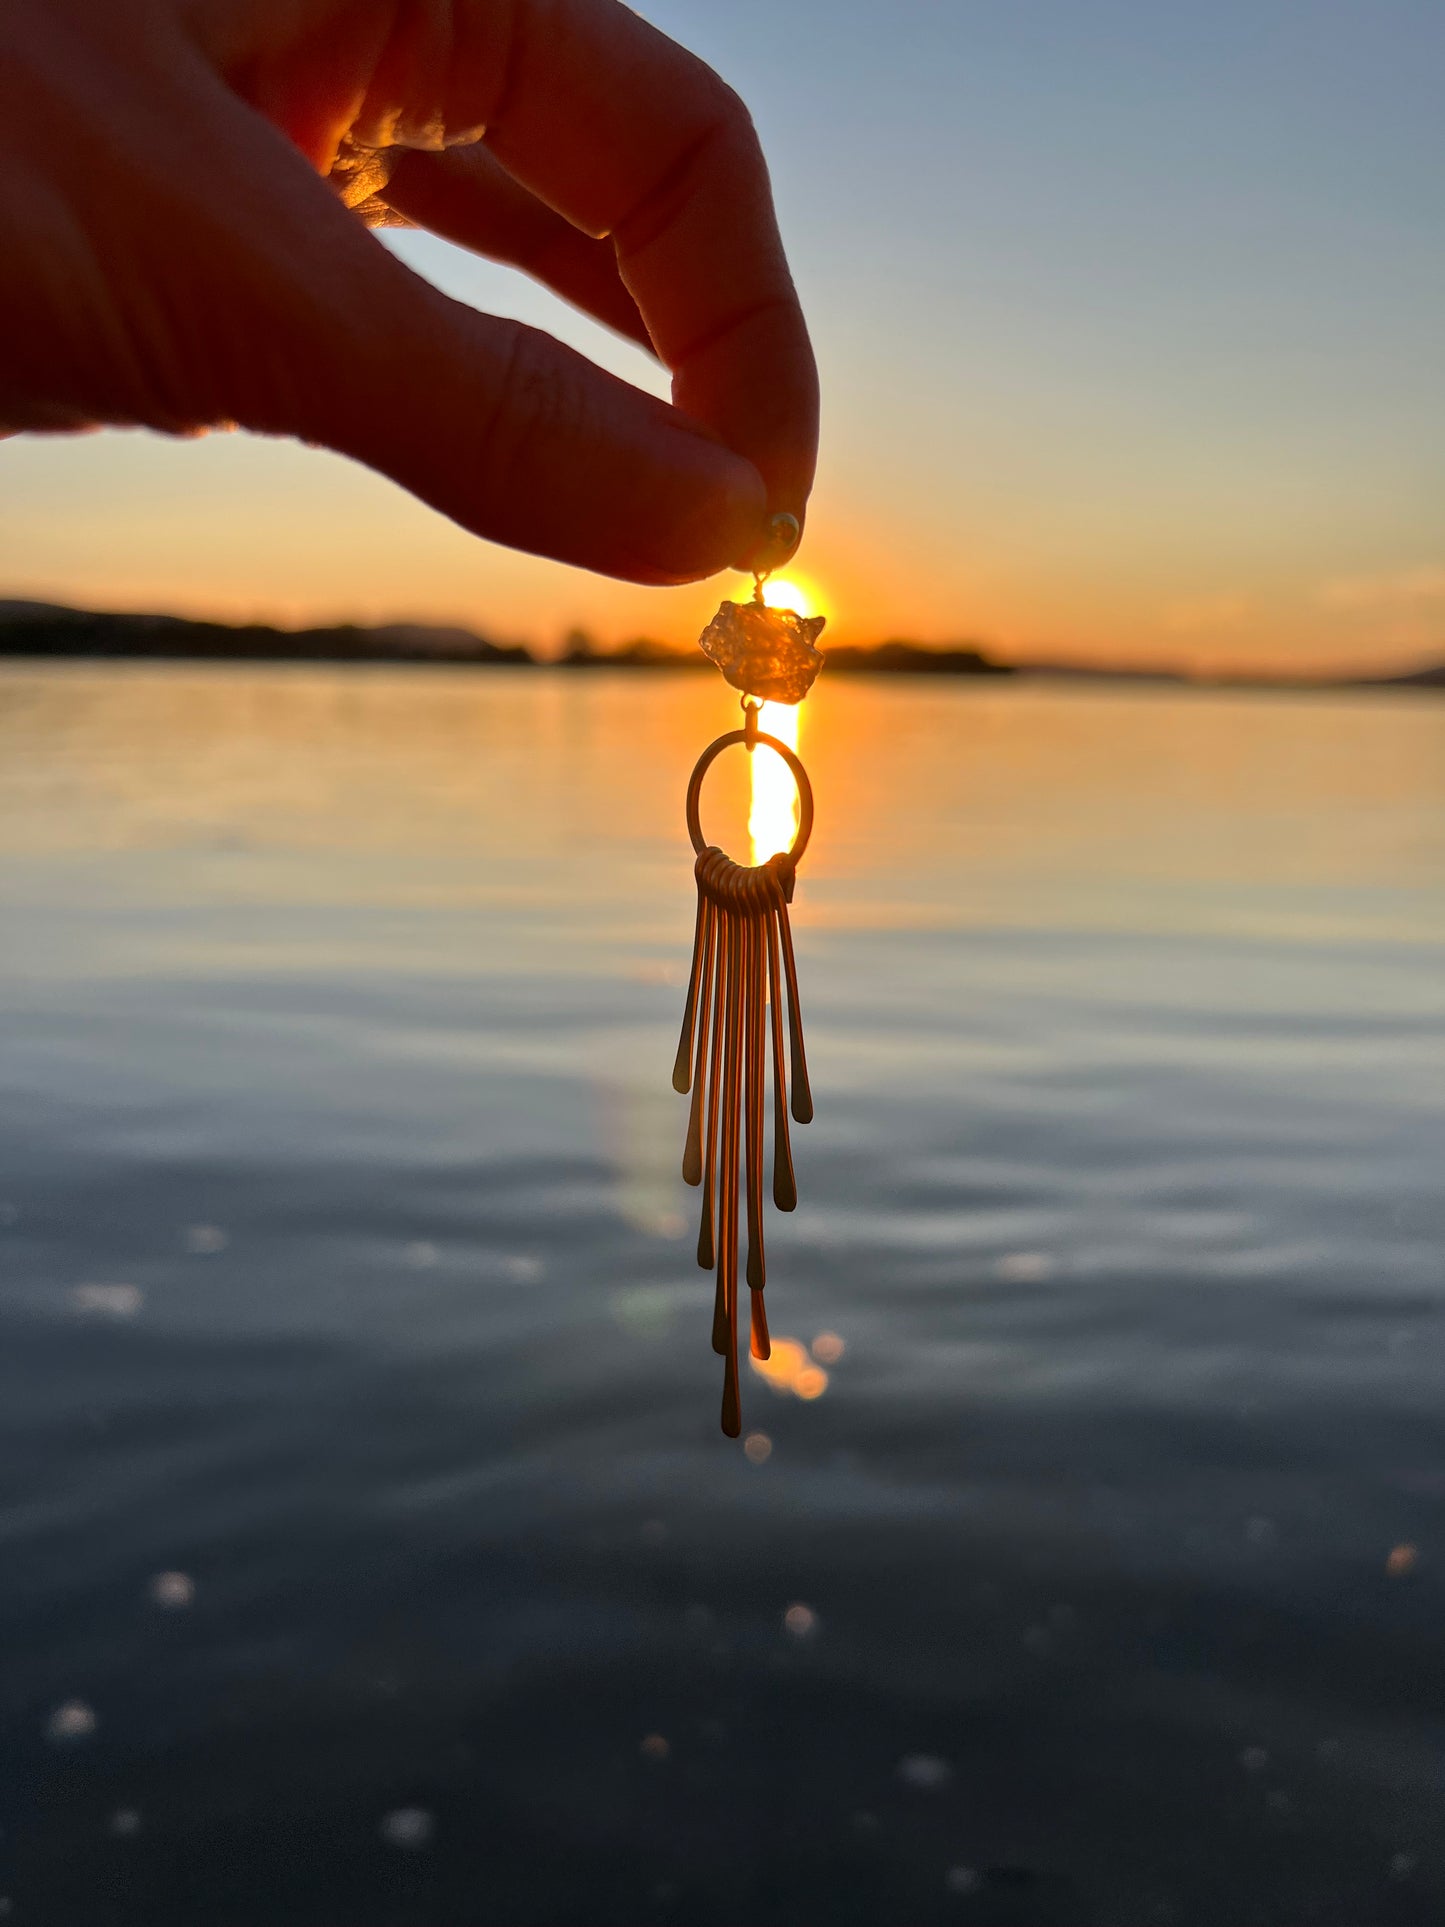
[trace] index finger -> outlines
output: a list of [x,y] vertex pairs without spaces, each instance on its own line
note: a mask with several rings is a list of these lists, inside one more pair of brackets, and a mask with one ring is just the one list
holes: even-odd
[[[485,119],[487,143],[511,174],[583,231],[614,240],[621,272],[660,355],[673,373],[673,401],[755,465],[764,478],[770,511],[803,517],[816,459],[818,394],[815,361],[778,232],[767,169],[749,116],[737,96],[707,66],[615,0],[516,0],[498,73],[503,77]],[[496,10],[484,0],[470,0],[474,32]]]

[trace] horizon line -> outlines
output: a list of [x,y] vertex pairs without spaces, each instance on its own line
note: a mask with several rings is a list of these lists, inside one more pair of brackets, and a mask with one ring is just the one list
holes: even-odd
[[[0,595],[0,656],[89,656],[87,651],[16,650],[7,646],[6,631],[36,622],[61,633],[76,623],[157,624],[245,635],[259,633],[291,638],[326,635],[387,636],[400,633],[455,637],[475,645],[479,655],[470,659],[463,648],[375,653],[366,659],[479,667],[503,657],[519,666],[566,667],[612,660],[626,668],[707,668],[707,662],[687,647],[640,634],[603,642],[582,622],[571,625],[556,652],[543,649],[534,638],[498,641],[469,623],[398,617],[368,622],[348,618],[292,624],[264,620],[236,621],[152,609],[100,610],[35,597]],[[1057,675],[1189,684],[1330,687],[1445,681],[1445,656],[1420,658],[1382,668],[1371,664],[1336,668],[1317,663],[1296,669],[1263,669],[1232,663],[1206,669],[1167,658],[1123,662],[1105,657],[1035,654],[1008,656],[979,636],[943,641],[893,635],[872,642],[839,644],[824,654],[839,669],[862,668],[891,653],[923,657],[969,657],[979,665],[972,670],[959,665],[953,673]],[[165,659],[165,651],[120,649],[98,652],[88,659],[121,659],[129,655]],[[230,659],[210,654],[194,658],[179,650],[170,659],[201,660]]]

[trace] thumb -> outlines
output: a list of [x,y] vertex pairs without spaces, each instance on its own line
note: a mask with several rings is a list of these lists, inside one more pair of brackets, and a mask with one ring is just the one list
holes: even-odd
[[765,488],[758,471],[690,417],[607,373],[538,330],[477,312],[433,289],[375,240],[283,140],[231,101],[245,120],[245,194],[229,201],[241,218],[231,265],[236,283],[227,307],[232,377],[217,388],[222,412],[244,426],[318,442],[375,468],[477,535],[603,573],[649,583],[683,582],[711,574],[756,544],[765,516]]

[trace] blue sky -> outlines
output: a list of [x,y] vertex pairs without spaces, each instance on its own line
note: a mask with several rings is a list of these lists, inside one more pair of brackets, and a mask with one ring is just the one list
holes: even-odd
[[[802,568],[819,584],[839,635],[981,636],[1016,652],[1243,662],[1382,661],[1445,653],[1445,7],[1435,4],[980,4],[655,0],[648,15],[720,68],[752,105],[772,163],[785,232],[823,365],[824,461]],[[282,616],[434,615],[546,640],[576,619],[609,634],[691,634],[716,590],[638,591],[478,544],[361,470],[313,451],[228,437],[183,446],[116,434],[82,441],[0,445],[0,586],[100,603]],[[465,298],[548,326],[634,379],[652,380],[643,359],[508,275],[418,235],[396,243],[418,268]]]

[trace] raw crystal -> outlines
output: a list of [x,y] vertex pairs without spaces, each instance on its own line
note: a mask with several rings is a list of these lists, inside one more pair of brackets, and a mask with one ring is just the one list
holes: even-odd
[[699,639],[699,646],[734,688],[759,699],[797,705],[806,695],[823,664],[823,655],[814,645],[826,622],[823,616],[803,617],[787,609],[766,607],[757,602],[741,603],[724,602]]

